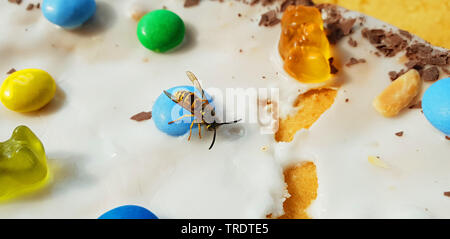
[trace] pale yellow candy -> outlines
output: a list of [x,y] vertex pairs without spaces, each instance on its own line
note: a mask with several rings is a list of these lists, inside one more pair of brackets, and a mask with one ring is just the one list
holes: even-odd
[[0,99],[6,108],[18,112],[29,112],[39,110],[50,102],[54,97],[56,90],[55,80],[45,71],[37,69],[25,69],[13,73],[6,78],[0,89]]

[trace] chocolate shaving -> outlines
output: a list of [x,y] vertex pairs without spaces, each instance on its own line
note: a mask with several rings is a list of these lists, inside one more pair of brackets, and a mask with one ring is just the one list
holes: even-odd
[[330,73],[333,74],[337,74],[339,72],[337,68],[333,65],[334,59],[333,57],[332,57],[328,59],[330,67]]
[[429,68],[424,70],[422,74],[422,79],[425,81],[435,81],[439,79],[439,74],[440,76],[439,69],[435,66]]
[[[406,48],[406,52],[405,56],[409,59],[404,65],[408,68],[398,73],[388,73],[392,78],[395,74],[399,76],[407,70],[414,69],[418,70],[420,74],[424,81],[434,81],[438,80],[440,75],[438,66],[445,72],[447,72],[446,66],[450,65],[450,51],[443,51],[435,49],[428,45],[421,43],[415,43]],[[427,66],[431,66],[427,68]]]
[[20,5],[22,2],[22,0],[8,0],[8,2],[18,4],[16,5]]
[[401,137],[403,136],[404,132],[402,131],[395,133],[396,136]]
[[347,68],[348,67],[350,67],[357,64],[362,63],[366,63],[366,60],[364,59],[357,59],[352,57],[352,59],[351,57],[348,63],[346,63]]
[[411,34],[407,31],[399,29],[400,36],[401,35],[405,37],[410,40],[412,40],[413,37],[412,34]]
[[417,102],[417,103],[410,106],[409,105],[409,109],[422,109],[422,101],[421,101]]
[[184,5],[184,7],[187,7],[185,8],[190,7],[197,6],[199,4],[200,0],[185,0]]
[[280,11],[283,12],[288,8],[286,7],[293,6],[301,5],[306,6],[314,6],[314,4],[312,0],[286,0],[281,4],[280,9]]
[[403,69],[402,70],[398,72],[392,71],[388,73],[389,77],[390,77],[391,81],[394,81],[399,77],[405,73],[407,72]]
[[[450,197],[450,191],[448,192],[444,192],[444,196]],[[449,137],[449,139],[450,139],[450,138]]]
[[327,17],[324,21],[328,39],[331,44],[335,44],[341,39],[346,36],[351,34],[354,25],[357,19],[346,19],[342,17],[338,10],[336,6],[331,4],[321,4],[317,6],[319,10],[327,13]]
[[373,29],[364,28],[362,31],[362,36],[367,39],[368,39],[371,44],[375,46],[378,50],[380,52],[387,57],[392,57],[403,50],[408,46],[408,42],[404,39],[398,34],[391,32],[393,31],[387,32],[382,29]]
[[16,70],[15,68],[11,68],[6,74],[8,74],[8,75],[13,73],[17,71]]
[[351,37],[350,37],[348,41],[348,44],[353,47],[357,47],[358,46],[358,42]]
[[135,115],[131,117],[131,119],[139,122],[142,121],[148,120],[152,118],[152,113],[151,111],[149,112],[142,112]]
[[430,65],[441,66],[445,66],[450,64],[450,51],[444,51],[436,50],[429,46],[422,43],[414,43],[406,49],[406,55],[410,61],[409,63],[410,65],[414,63],[421,66]]
[[277,24],[280,22],[280,19],[277,18],[277,13],[275,10],[271,10],[263,14],[262,15],[259,23],[260,27],[262,25],[267,27],[276,25]]

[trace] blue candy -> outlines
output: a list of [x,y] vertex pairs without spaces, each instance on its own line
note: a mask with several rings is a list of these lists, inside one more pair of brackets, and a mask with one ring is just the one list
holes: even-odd
[[[181,120],[169,125],[169,122],[177,119],[183,115],[187,115],[191,114],[189,111],[183,108],[179,105],[173,102],[169,97],[162,93],[157,99],[153,106],[152,111],[152,118],[157,128],[163,132],[169,135],[174,136],[180,136],[185,134],[189,131],[191,123],[194,119],[194,117],[187,117]],[[167,90],[167,92],[173,94],[178,91],[183,90],[194,92],[197,96],[201,96],[201,93],[199,91],[195,90],[193,86],[178,86]],[[206,92],[205,95],[206,99],[212,104],[212,99]],[[194,127],[198,127],[195,124]]]
[[55,24],[65,28],[72,29],[80,26],[88,20],[93,16],[96,10],[96,4],[95,0],[44,0],[42,4],[42,11],[44,16],[51,22]]
[[105,213],[98,218],[99,219],[158,219],[158,217],[151,212],[145,208],[139,206],[131,205],[124,205],[126,206],[121,206],[111,210]]
[[426,117],[431,124],[445,134],[450,136],[450,78],[446,78],[438,81],[429,87],[425,93],[422,100],[422,105],[423,111]]

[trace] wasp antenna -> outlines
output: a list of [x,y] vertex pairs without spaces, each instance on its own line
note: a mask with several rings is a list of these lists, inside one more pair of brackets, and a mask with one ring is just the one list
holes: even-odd
[[216,138],[216,128],[214,128],[214,130],[213,139],[211,144],[209,148],[210,151],[213,146],[215,142]]
[[230,124],[234,124],[239,122],[243,119],[241,119],[237,120],[228,122],[220,123],[217,124],[218,126],[223,125]]

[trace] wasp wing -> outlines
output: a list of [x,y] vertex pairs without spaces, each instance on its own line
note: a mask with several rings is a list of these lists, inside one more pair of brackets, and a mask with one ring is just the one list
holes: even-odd
[[191,106],[189,104],[187,105],[183,102],[185,101],[180,101],[174,96],[170,93],[165,90],[163,91],[166,96],[170,98],[173,102],[179,105],[188,111],[192,113],[193,113],[192,110]]
[[188,77],[196,89],[200,92],[201,92],[201,99],[206,100],[208,99],[205,99],[205,95],[204,91],[201,86],[197,78],[192,72],[188,71],[186,73]]

